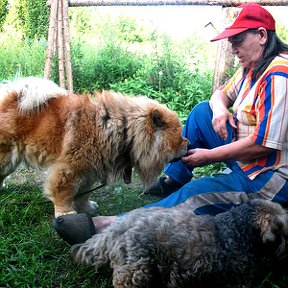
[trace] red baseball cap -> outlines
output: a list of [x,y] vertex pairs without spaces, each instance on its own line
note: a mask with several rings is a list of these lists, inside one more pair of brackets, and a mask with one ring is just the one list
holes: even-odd
[[266,30],[270,30],[275,31],[275,21],[272,15],[265,9],[261,6],[255,3],[246,3],[248,4],[243,4],[235,8],[235,12],[233,15],[233,24],[225,29],[222,33],[210,40],[211,42],[215,41],[233,36],[245,31],[249,29],[257,29],[261,27],[265,28]]

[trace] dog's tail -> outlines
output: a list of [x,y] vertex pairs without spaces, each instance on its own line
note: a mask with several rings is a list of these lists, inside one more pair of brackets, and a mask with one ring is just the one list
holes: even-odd
[[80,244],[73,245],[71,249],[71,254],[75,261],[88,266],[93,266],[96,268],[100,268],[109,265],[110,260],[109,254],[111,253],[111,249],[108,247],[111,240],[108,235],[108,234],[104,233],[100,233],[95,235],[84,243]]
[[42,107],[46,105],[48,100],[52,98],[58,98],[56,97],[67,95],[67,91],[56,84],[50,80],[34,77],[28,77],[19,79],[13,82],[8,82],[5,84],[0,85],[0,98],[4,97],[10,93],[17,93],[18,101],[18,106],[21,113],[27,113],[38,110]]

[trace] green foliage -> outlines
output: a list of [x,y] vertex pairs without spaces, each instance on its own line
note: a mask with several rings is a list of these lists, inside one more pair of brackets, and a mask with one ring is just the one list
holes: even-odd
[[86,34],[86,35],[93,31],[95,27],[93,26],[98,25],[91,20],[96,18],[94,14],[93,16],[94,9],[89,8],[85,7],[72,7],[70,8],[69,9],[69,24],[72,28],[70,32],[71,32],[72,36],[75,35],[77,38],[77,35]]
[[278,24],[276,30],[277,34],[281,40],[287,44],[288,44],[288,38],[287,27],[286,27],[282,25]]
[[0,31],[1,31],[9,10],[8,9],[8,4],[9,4],[8,0],[0,0]]
[[38,40],[34,39],[30,40],[26,39],[26,40],[21,39],[21,33],[15,33],[12,35],[6,34],[2,34],[0,38],[0,80],[8,79],[12,79],[16,77],[27,76],[43,76],[44,66],[45,62],[46,44],[45,40]]
[[145,35],[143,27],[139,26],[135,19],[124,15],[122,15],[116,20],[115,25],[119,39],[121,39],[128,42],[143,42],[145,39]]
[[47,38],[49,25],[49,8],[47,5],[47,0],[14,0],[9,17],[8,22],[10,25],[15,27],[18,31],[22,32],[24,37],[32,39],[34,38],[38,39],[43,38]]
[[35,37],[39,39],[43,37],[47,38],[48,33],[49,21],[49,9],[47,5],[47,0],[25,0],[27,14],[26,15],[25,35],[29,38],[33,38]]
[[73,77],[75,90],[82,91],[84,90],[92,92],[96,89],[110,89],[110,84],[117,82],[121,82],[135,74],[141,64],[139,60],[130,52],[118,42],[112,42],[106,43],[106,45],[97,47],[97,50],[89,45],[85,47],[81,46],[79,42],[74,42],[72,48]]
[[195,105],[201,101],[209,99],[212,90],[213,72],[208,70],[204,71],[191,64],[191,58],[187,57],[183,57],[183,50],[179,51],[166,35],[161,43],[161,38],[158,37],[157,46],[149,56],[145,55],[142,59],[142,68],[137,70],[136,74],[122,82],[117,82],[111,85],[112,89],[120,91],[124,93],[138,95],[145,95],[158,100],[163,103],[166,103],[168,107],[177,112],[182,122],[184,122],[188,114]]

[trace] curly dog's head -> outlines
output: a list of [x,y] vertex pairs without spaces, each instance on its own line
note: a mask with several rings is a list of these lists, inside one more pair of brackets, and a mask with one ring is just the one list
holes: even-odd
[[287,249],[288,237],[288,214],[286,210],[282,208],[282,206],[277,203],[272,202],[263,200],[253,200],[249,203],[254,209],[255,224],[257,229],[259,229],[259,232],[263,246],[262,247],[266,253],[273,254],[278,258],[284,255]]

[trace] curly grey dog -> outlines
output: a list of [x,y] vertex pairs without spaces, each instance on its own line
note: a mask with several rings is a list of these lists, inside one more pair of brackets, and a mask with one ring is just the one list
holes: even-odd
[[279,204],[263,200],[253,200],[247,203],[242,204],[224,213],[213,216],[206,215],[200,216],[195,216],[189,207],[189,203],[185,203],[173,208],[164,208],[137,209],[121,217],[101,233],[95,235],[84,243],[72,246],[72,255],[76,261],[99,268],[104,266],[113,268],[113,285],[118,288],[131,287],[178,287],[242,287],[254,287],[261,282],[268,273],[287,256],[288,226],[288,214]]

